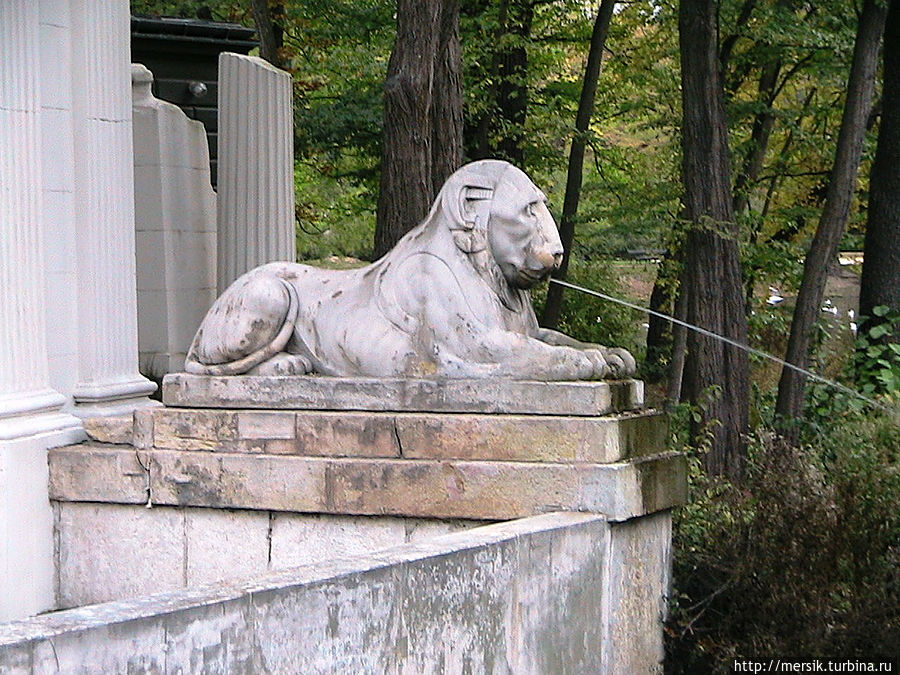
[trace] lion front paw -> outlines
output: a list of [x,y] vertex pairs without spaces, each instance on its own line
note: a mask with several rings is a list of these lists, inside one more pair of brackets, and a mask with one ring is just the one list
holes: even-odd
[[602,351],[595,349],[587,349],[583,352],[588,358],[592,366],[591,379],[603,379],[609,374],[609,365]]
[[605,349],[605,357],[608,368],[607,378],[616,379],[623,379],[632,377],[636,374],[637,368],[636,362],[634,358],[627,350],[620,348]]

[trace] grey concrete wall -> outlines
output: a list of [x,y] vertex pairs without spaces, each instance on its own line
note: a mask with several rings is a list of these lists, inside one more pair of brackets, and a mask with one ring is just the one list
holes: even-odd
[[[623,524],[612,524],[593,514],[557,513],[473,529],[360,557],[275,573],[245,581],[66,611],[0,626],[0,672],[18,673],[179,672],[204,673],[636,673],[659,672],[662,634],[659,601],[668,584],[669,514],[664,512]],[[645,545],[664,552],[643,559]],[[642,611],[630,611],[630,602],[642,603]]]

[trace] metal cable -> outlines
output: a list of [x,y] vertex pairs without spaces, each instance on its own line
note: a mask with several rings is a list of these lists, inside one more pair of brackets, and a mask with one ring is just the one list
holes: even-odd
[[589,289],[551,277],[550,282],[569,288],[646,313],[665,319],[711,338],[716,339],[760,357],[767,359],[804,375],[812,379],[837,389],[862,400],[872,406],[890,412],[890,408],[879,402],[866,396],[851,388],[816,374],[763,351],[738,342],[734,340],[660,312],[655,311],[613,296]]

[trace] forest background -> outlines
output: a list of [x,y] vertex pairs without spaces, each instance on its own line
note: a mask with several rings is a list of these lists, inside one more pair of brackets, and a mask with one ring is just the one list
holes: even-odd
[[[586,341],[625,346],[642,356],[642,373],[660,404],[672,410],[672,446],[690,454],[692,502],[676,515],[674,586],[667,625],[667,672],[730,672],[733,659],[779,656],[900,659],[900,417],[900,7],[878,0],[633,0],[625,2],[570,0],[220,0],[205,2],[132,0],[133,14],[224,20],[258,27],[262,56],[292,73],[294,85],[298,259],[350,266],[384,251],[421,216],[448,172],[468,159],[503,157],[523,168],[548,195],[567,244],[567,280],[651,307],[840,381],[840,390],[663,320],[574,292],[539,290],[534,300],[541,320]],[[832,303],[826,295],[828,278],[862,276],[861,298]],[[426,185],[418,203],[391,203],[391,197],[408,185]],[[865,253],[845,258],[849,265],[838,266],[838,251]]]

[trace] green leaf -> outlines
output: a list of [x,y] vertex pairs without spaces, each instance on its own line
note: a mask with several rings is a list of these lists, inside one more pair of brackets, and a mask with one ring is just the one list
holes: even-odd
[[885,324],[880,324],[873,327],[869,332],[869,336],[874,339],[879,339],[891,333],[891,329],[889,325]]
[[875,307],[874,307],[872,311],[875,316],[882,317],[886,316],[890,312],[890,308],[885,305],[880,305]]

